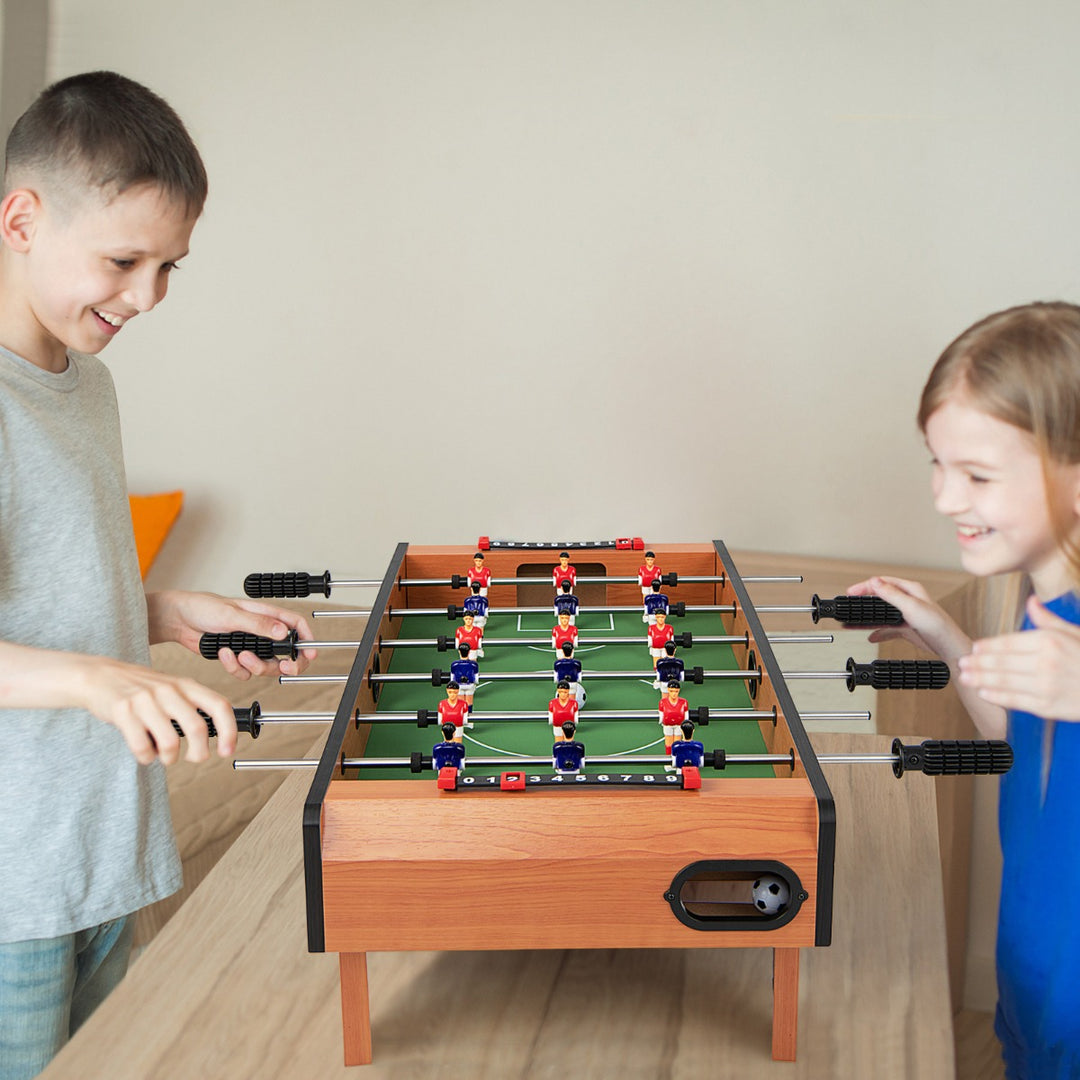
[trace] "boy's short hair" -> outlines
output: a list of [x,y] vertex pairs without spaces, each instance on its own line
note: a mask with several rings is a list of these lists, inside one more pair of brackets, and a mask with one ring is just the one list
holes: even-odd
[[155,185],[172,198],[183,202],[194,217],[201,213],[208,191],[206,171],[198,151],[179,116],[162,98],[133,80],[114,72],[100,71],[71,76],[46,88],[14,125],[6,143],[5,193],[25,182],[28,177],[52,179],[59,199],[94,189],[111,199],[140,184]]

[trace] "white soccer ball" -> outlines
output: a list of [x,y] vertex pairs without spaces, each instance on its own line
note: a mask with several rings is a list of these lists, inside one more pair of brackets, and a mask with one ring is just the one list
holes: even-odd
[[773,874],[764,874],[753,882],[752,889],[753,903],[758,912],[764,915],[774,915],[783,912],[787,907],[790,901],[790,891],[786,882],[778,876]]

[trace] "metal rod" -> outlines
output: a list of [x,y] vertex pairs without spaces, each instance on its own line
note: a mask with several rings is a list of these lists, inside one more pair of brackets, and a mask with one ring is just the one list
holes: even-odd
[[[547,757],[493,757],[489,758],[466,758],[466,764],[478,768],[501,767],[522,768],[532,766],[551,766],[551,759]],[[822,765],[845,764],[894,764],[901,759],[896,754],[833,754],[817,756],[817,761]],[[233,762],[233,769],[315,768],[319,763],[319,759],[283,759],[279,760],[239,759]],[[609,756],[590,758],[587,754],[585,764],[590,766],[603,765],[619,765],[630,766],[670,764],[672,758],[665,756]],[[726,755],[725,765],[755,765],[792,766],[792,756],[780,754],[763,754]],[[409,768],[409,759],[393,758],[344,758],[341,763],[341,769],[388,768]]]
[[[530,766],[551,766],[551,757],[508,757],[466,758],[466,765],[478,768],[508,767],[519,768]],[[671,764],[671,756],[648,755],[628,756],[585,757],[587,765],[619,765],[630,766]],[[233,762],[233,769],[314,768],[319,764],[318,759],[284,759],[278,760],[238,759]],[[390,768],[410,768],[410,759],[395,758],[344,758],[341,762],[341,769]],[[725,765],[770,765],[791,766],[793,758],[789,755],[777,754],[746,755],[726,755]]]
[[[534,672],[492,672],[480,676],[483,682],[521,680],[552,680],[552,673],[547,671]],[[409,682],[429,681],[431,676],[425,673],[370,673],[368,679],[374,683]],[[740,679],[761,680],[762,669],[703,671],[701,677],[707,679]],[[283,685],[291,683],[342,683],[346,681],[346,675],[302,675],[294,676],[280,675],[277,680]],[[655,672],[631,671],[591,671],[587,673],[587,680],[617,678],[630,678],[651,681],[655,676]],[[783,672],[784,679],[850,679],[850,673],[846,671],[813,671],[809,672]]]
[[[638,584],[637,576],[583,576],[576,579],[580,584]],[[453,581],[449,578],[405,578],[398,581],[401,587],[450,587]],[[802,583],[803,579],[801,575],[758,575],[741,577],[743,581],[749,583]],[[543,576],[522,577],[522,576],[491,578],[490,585],[543,584],[547,579]],[[358,579],[339,579],[331,577],[329,584],[331,588],[350,587],[377,587],[382,584],[381,580]],[[683,576],[679,574],[676,586],[683,583],[701,583],[724,584],[728,579],[723,575]]]
[[[335,719],[335,712],[260,712],[259,722],[275,724],[300,723],[329,723]],[[643,710],[604,710],[581,712],[580,721],[648,720],[657,718],[657,709]],[[507,711],[498,713],[475,712],[471,715],[476,722],[517,722],[546,720],[548,713],[539,711]],[[747,709],[710,709],[710,720],[774,720],[774,712],[768,711]],[[358,723],[417,722],[417,712],[388,711],[376,713],[358,713],[353,718]],[[802,720],[826,720],[869,721],[872,713],[865,711],[798,712]]]
[[[391,608],[385,613],[391,618],[400,618],[410,616],[447,616],[448,607],[434,608]],[[553,614],[552,605],[539,606],[491,608],[488,615]],[[371,615],[371,609],[324,609],[311,611],[314,618],[366,617]],[[601,606],[589,605],[582,607],[579,613],[617,614],[622,613],[642,613],[641,605]],[[707,613],[735,614],[735,604],[719,605],[685,605],[686,613]],[[812,610],[808,605],[798,610],[808,613]]]
[[[809,633],[785,635],[765,635],[771,644],[793,644],[834,643],[834,635],[826,633]],[[541,646],[551,646],[551,638],[483,638],[483,647]],[[643,635],[638,637],[616,637],[592,639],[580,639],[577,643],[577,648],[611,645],[641,644],[645,640]],[[438,639],[381,639],[379,648],[437,647]],[[716,644],[743,645],[747,643],[747,635],[719,635],[715,636],[694,636],[692,644]],[[303,647],[312,648],[351,644],[346,642],[303,642]]]

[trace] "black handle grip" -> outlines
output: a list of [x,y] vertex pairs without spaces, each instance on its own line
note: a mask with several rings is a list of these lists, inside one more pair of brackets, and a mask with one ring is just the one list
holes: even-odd
[[894,773],[899,779],[906,770],[920,771],[928,775],[1002,774],[1010,770],[1013,762],[1013,753],[1010,744],[1003,740],[928,740],[918,745],[904,745],[900,739],[894,739],[891,752],[898,757],[893,766]]
[[675,617],[681,618],[685,616],[686,610],[686,605],[684,601],[680,601],[670,605],[669,615]]
[[275,573],[251,573],[244,580],[244,590],[246,595],[255,598],[301,598],[320,593],[328,598],[331,594],[331,580],[329,570],[320,575],[303,572]]
[[268,660],[283,657],[293,660],[297,659],[299,652],[297,630],[290,630],[286,638],[280,641],[238,631],[229,633],[218,634],[206,633],[201,636],[199,646],[201,656],[207,659],[216,659],[221,648],[228,648],[237,654],[244,651],[253,652],[259,659]]
[[899,609],[877,596],[838,596],[831,600],[821,598],[815,593],[811,602],[813,622],[817,623],[822,617],[835,619],[845,625],[855,627],[868,626],[899,625],[903,623],[903,616]]
[[671,572],[666,574],[661,574],[660,579],[664,586],[673,587],[677,587],[678,583],[678,577],[677,572]]
[[[259,720],[261,713],[261,707],[258,701],[253,701],[250,707],[235,707],[234,712],[238,731],[242,733],[249,733],[253,739],[257,739],[261,731],[261,724]],[[212,718],[202,710],[197,710],[204,719],[207,725],[209,738],[216,738],[218,733]],[[174,728],[179,735],[183,737],[184,731],[175,719],[171,721]]]
[[677,646],[688,649],[692,647],[693,641],[692,632],[688,631],[676,635],[672,639]]
[[871,686],[876,689],[940,689],[948,684],[950,676],[949,666],[941,660],[876,660],[868,664],[860,664],[849,658],[847,662],[847,687],[851,692],[858,686]]

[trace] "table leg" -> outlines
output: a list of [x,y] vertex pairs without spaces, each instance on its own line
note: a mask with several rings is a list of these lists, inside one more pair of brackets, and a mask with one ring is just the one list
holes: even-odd
[[372,1046],[366,958],[366,953],[339,953],[342,1018],[344,1041],[344,1062],[346,1066],[367,1064],[372,1062]]
[[772,1056],[774,1060],[792,1061],[796,1059],[798,1000],[799,992],[799,948],[773,948],[773,1019]]

